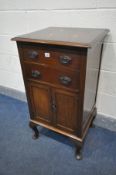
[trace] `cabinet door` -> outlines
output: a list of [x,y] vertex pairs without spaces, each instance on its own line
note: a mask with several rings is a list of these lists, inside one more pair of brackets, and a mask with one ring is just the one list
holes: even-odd
[[33,116],[32,116],[34,120],[36,120],[43,123],[51,123],[52,121],[51,104],[51,92],[49,87],[47,86],[46,86],[39,84],[33,83],[29,83],[28,85],[29,93],[29,97],[30,101],[31,109]]
[[56,108],[56,119],[55,123],[56,127],[57,127],[63,130],[67,131],[71,133],[77,133],[78,119],[79,116],[78,115],[79,102],[78,97],[76,94],[67,92],[61,90],[55,89],[57,90],[53,90],[53,97],[55,102]]

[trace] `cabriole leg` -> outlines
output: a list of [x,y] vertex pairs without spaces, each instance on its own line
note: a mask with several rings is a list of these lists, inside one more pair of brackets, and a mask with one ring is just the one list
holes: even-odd
[[83,147],[82,143],[77,142],[76,145],[76,159],[78,160],[82,160],[82,145]]
[[38,132],[37,125],[35,123],[31,122],[29,122],[29,127],[33,130],[33,134],[32,137],[34,140],[38,138],[39,136],[39,130]]
[[95,106],[93,114],[93,118],[90,125],[90,128],[94,128],[95,127],[94,123],[93,123],[95,118],[97,114],[97,110]]

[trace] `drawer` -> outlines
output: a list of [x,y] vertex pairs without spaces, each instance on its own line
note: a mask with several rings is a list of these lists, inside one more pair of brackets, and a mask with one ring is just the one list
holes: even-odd
[[53,85],[58,85],[60,86],[74,89],[78,91],[79,89],[79,71],[66,71],[68,70],[62,71],[58,69],[48,67],[50,66],[45,66],[34,64],[25,63],[24,66],[25,73],[26,79],[29,79],[39,81],[50,83]]
[[54,47],[52,48],[45,46],[47,47],[35,46],[23,46],[23,58],[24,60],[38,63],[43,64],[51,65],[65,69],[64,68],[80,69],[81,64],[83,56],[84,56],[81,48],[77,48],[76,50],[55,48]]

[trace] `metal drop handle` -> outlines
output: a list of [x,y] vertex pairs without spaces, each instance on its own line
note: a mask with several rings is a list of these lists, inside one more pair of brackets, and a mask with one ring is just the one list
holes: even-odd
[[36,59],[38,56],[39,55],[37,51],[29,51],[28,54],[29,58],[34,59]]
[[61,83],[61,84],[65,85],[69,85],[71,83],[72,79],[70,77],[66,76],[60,76],[59,79]]
[[31,74],[33,78],[40,78],[41,74],[38,70],[32,70],[32,74]]
[[67,56],[63,55],[65,56],[60,56],[60,60],[59,58],[61,64],[67,65],[71,63],[72,59],[68,56]]

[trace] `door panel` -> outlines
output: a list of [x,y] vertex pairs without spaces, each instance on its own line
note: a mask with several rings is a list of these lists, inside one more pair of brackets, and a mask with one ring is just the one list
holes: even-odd
[[77,128],[78,118],[78,111],[79,105],[78,96],[76,96],[76,94],[71,93],[56,89],[57,90],[53,90],[53,97],[56,104],[56,121],[55,123],[57,127],[66,131],[68,131],[72,133],[76,132]]
[[46,86],[39,84],[33,83],[29,83],[28,86],[29,88],[30,100],[32,108],[32,110],[34,118],[35,119],[40,120],[38,121],[46,123],[51,123],[52,119],[51,106],[51,95],[50,88]]

